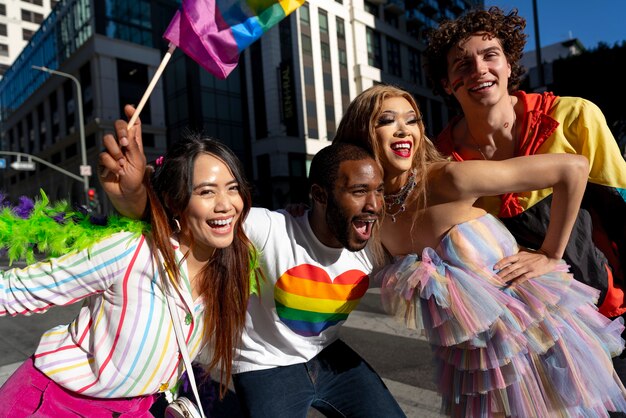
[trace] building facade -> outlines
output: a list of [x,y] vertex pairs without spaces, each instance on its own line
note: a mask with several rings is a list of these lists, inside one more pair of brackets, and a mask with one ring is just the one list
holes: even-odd
[[247,89],[252,161],[259,205],[279,208],[292,201],[300,202],[308,200],[307,173],[313,155],[332,141],[342,115],[353,97],[378,82],[398,85],[412,93],[422,109],[429,134],[439,133],[448,118],[448,112],[441,97],[435,96],[427,84],[422,67],[422,53],[425,48],[423,30],[436,26],[441,19],[454,18],[472,7],[482,5],[483,1],[445,0],[309,0],[289,19],[285,20],[250,47],[243,57]]
[[[22,52],[0,81],[1,150],[34,155],[69,172],[78,174],[81,163],[82,144],[79,137],[80,123],[84,125],[87,162],[92,167],[91,186],[100,189],[95,169],[104,133],[113,131],[113,122],[120,117],[123,104],[138,102],[161,59],[161,47],[163,42],[154,30],[160,15],[171,17],[177,6],[176,2],[67,0],[58,3],[43,21]],[[87,203],[81,183],[42,164],[36,164],[36,170],[27,172],[5,169],[1,186],[13,199],[20,195],[37,196],[41,187],[53,199],[65,199],[77,203]],[[141,115],[144,145],[151,155],[166,149],[165,113],[162,86],[159,85]],[[47,67],[76,77],[81,85],[84,120],[79,121],[77,105],[77,88],[72,79],[35,70],[33,66]],[[103,205],[106,210],[106,199],[101,199]]]
[[0,0],[0,78],[17,57],[48,14],[57,4],[59,0]]
[[[50,68],[76,77],[81,84],[87,160],[93,171],[89,185],[95,188],[101,204],[99,210],[106,212],[112,208],[102,194],[95,170],[104,134],[113,131],[113,122],[121,117],[124,104],[138,104],[168,47],[162,35],[181,2],[176,0],[65,0],[54,7],[0,82],[0,159],[2,150],[33,155],[72,173],[79,174],[81,155],[76,89],[72,80],[32,69],[32,65]],[[176,51],[141,114],[144,149],[149,161],[165,153],[167,145],[189,131],[198,132],[218,138],[231,147],[247,165],[250,156],[245,99],[245,86],[240,69],[235,70],[227,80],[217,80],[180,52]],[[75,203],[85,203],[82,183],[38,163],[35,171],[14,171],[7,165],[0,181],[0,188],[14,198],[21,195],[36,196],[41,188],[46,191],[51,199],[65,199]]]
[[[331,143],[342,115],[353,97],[376,82],[395,84],[411,92],[420,104],[429,134],[437,133],[448,119],[448,111],[441,98],[433,95],[422,70],[423,30],[437,25],[440,19],[455,17],[483,1],[463,0],[311,0],[253,44],[242,55],[238,68],[225,80],[215,79],[178,50],[172,58],[141,116],[145,151],[149,160],[163,154],[168,145],[190,130],[217,138],[232,148],[242,161],[255,185],[254,203],[271,208],[280,208],[290,202],[303,202],[308,200],[307,174],[310,161],[315,153]],[[138,103],[168,46],[161,37],[179,4],[176,0],[66,0],[57,4],[0,82],[0,150],[32,154],[74,173],[79,172],[81,150],[75,86],[71,80],[32,69],[33,65],[47,67],[76,76],[81,82],[88,163],[95,169],[103,135],[111,130],[125,103]],[[34,172],[4,170],[0,187],[14,197],[24,194],[34,197],[42,187],[53,199],[65,198],[73,202],[82,202],[82,183],[39,164]],[[89,182],[101,194],[95,172]],[[103,212],[110,209],[107,200],[100,198]]]

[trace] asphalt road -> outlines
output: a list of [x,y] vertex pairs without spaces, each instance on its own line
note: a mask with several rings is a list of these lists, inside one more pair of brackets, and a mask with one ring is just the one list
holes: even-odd
[[[366,294],[357,308],[342,327],[341,338],[366,359],[381,376],[409,418],[424,418],[439,417],[439,396],[434,392],[433,375],[434,371],[431,360],[431,353],[427,343],[415,333],[385,314],[381,309],[378,292],[374,288]],[[15,317],[0,317],[0,383],[3,383],[20,364],[33,353],[43,332],[58,324],[69,323],[76,315],[81,303],[66,307],[56,307],[43,314]],[[235,418],[240,416],[234,394],[230,393],[222,404],[214,404],[211,416]],[[312,410],[308,418],[318,418],[324,416]],[[0,269],[7,269],[6,261],[0,260]]]

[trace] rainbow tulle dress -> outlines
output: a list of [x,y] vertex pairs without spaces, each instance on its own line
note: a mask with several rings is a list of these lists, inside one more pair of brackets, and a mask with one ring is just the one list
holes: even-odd
[[599,314],[594,304],[599,296],[599,291],[572,279],[564,262],[550,273],[514,286],[506,286],[492,268],[497,261],[518,251],[515,240],[499,220],[489,214],[452,227],[436,249],[426,248],[421,257],[410,255],[401,258],[380,272],[383,280],[383,303],[388,311],[402,317],[409,326],[421,329],[430,342],[437,367],[437,384],[442,397],[442,408],[445,413],[461,417],[488,417],[498,414],[516,417],[608,417],[607,411],[626,411],[626,392],[613,369],[611,357],[622,351],[624,342],[620,335],[624,328],[622,321],[612,321]]

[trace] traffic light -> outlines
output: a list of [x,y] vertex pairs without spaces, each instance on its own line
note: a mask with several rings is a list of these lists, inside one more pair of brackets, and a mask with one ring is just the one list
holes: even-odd
[[98,200],[96,190],[95,188],[89,188],[87,193],[88,199],[88,204],[89,208],[94,209],[96,209],[98,205]]

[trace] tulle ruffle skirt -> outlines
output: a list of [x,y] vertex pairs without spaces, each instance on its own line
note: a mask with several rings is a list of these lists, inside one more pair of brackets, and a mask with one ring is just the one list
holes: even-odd
[[620,321],[612,321],[599,314],[595,306],[599,292],[571,278],[564,263],[550,273],[517,285],[508,286],[487,266],[460,264],[443,260],[435,250],[427,247],[421,257],[410,254],[383,270],[383,303],[387,311],[401,317],[411,327],[422,330],[432,347],[437,367],[437,382],[442,398],[444,413],[460,417],[490,417],[497,414],[516,417],[608,417],[607,411],[626,411],[625,391],[612,367],[611,357],[622,351],[624,342],[621,337],[624,327]]

